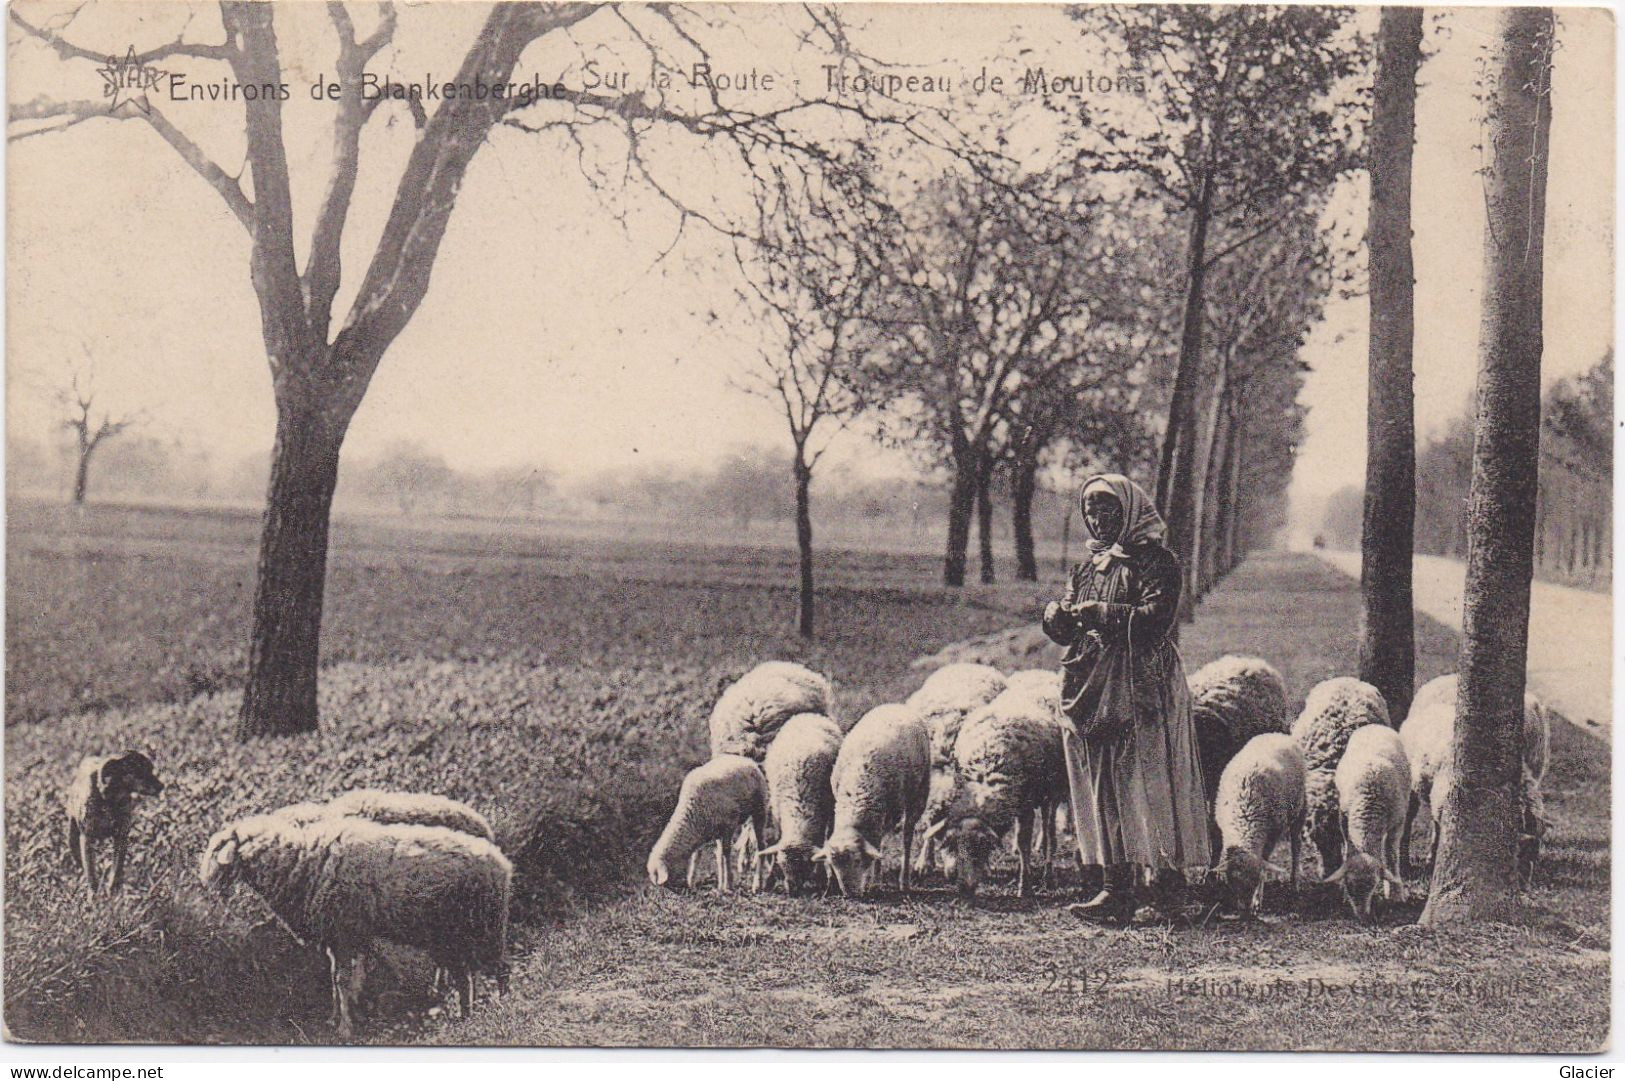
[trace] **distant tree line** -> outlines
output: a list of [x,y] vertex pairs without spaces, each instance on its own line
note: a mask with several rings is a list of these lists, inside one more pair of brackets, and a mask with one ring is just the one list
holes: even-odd
[[[1536,501],[1535,574],[1546,580],[1601,589],[1611,586],[1613,355],[1611,349],[1584,374],[1556,382],[1543,394],[1540,451],[1539,493]],[[1420,442],[1417,452],[1415,546],[1418,553],[1462,559],[1467,555],[1468,499],[1472,474],[1474,424],[1466,412],[1450,422],[1442,433]],[[1332,546],[1351,549],[1360,547],[1361,489],[1351,486],[1332,494],[1320,532]]]

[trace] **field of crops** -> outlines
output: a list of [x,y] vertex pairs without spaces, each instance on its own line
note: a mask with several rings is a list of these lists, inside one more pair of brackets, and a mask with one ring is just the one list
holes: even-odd
[[[325,960],[294,943],[250,896],[208,897],[196,883],[196,861],[206,836],[231,816],[362,784],[443,791],[487,811],[517,867],[513,991],[462,1025],[444,1018],[427,994],[426,960],[395,950],[369,983],[365,1040],[390,1042],[1080,1046],[1595,1048],[1608,1033],[1608,776],[1606,748],[1564,726],[1556,735],[1547,803],[1556,823],[1524,925],[1446,934],[1417,930],[1411,904],[1377,927],[1356,927],[1315,890],[1290,914],[1281,894],[1260,924],[1085,933],[1060,911],[1076,888],[1017,901],[1004,880],[970,906],[937,881],[907,900],[887,891],[872,902],[670,893],[641,883],[642,858],[671,805],[681,773],[704,757],[704,718],[720,686],[763,658],[796,658],[833,676],[843,714],[904,696],[921,677],[908,663],[949,643],[1029,621],[1036,596],[1031,586],[942,591],[930,557],[837,553],[824,561],[820,640],[807,647],[790,632],[794,600],[783,550],[567,537],[340,521],[330,579],[320,734],[244,745],[231,740],[252,576],[254,523],[249,516],[93,508],[83,518],[47,508],[14,508],[8,536],[5,1023],[13,1039],[63,1041],[327,1042]],[[1182,642],[1191,667],[1224,652],[1258,652],[1280,666],[1295,697],[1320,678],[1352,670],[1358,596],[1352,584],[1308,558],[1254,558],[1207,601]],[[151,751],[169,788],[142,809],[126,891],[118,900],[91,902],[74,879],[61,839],[58,790],[79,755],[132,744]],[[1454,667],[1455,640],[1442,627],[1420,621],[1421,679]],[[1376,994],[1409,980],[1427,989],[1423,998]],[[1314,983],[1367,990],[1315,999]],[[1292,996],[1239,995],[1279,980]]]

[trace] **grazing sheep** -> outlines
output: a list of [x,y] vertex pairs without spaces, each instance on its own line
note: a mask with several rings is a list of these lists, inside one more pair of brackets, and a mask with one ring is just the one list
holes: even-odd
[[[999,696],[1006,688],[1006,678],[996,669],[983,664],[955,663],[937,669],[906,702],[925,722],[930,739],[932,771],[923,822],[929,825],[942,820],[957,791],[953,757],[955,741],[966,717]],[[922,844],[914,869],[916,873],[925,873],[933,863],[934,845],[929,836]]]
[[1370,724],[1353,732],[1334,773],[1346,838],[1344,863],[1325,880],[1341,883],[1346,898],[1357,919],[1365,922],[1371,915],[1373,895],[1380,883],[1385,899],[1392,897],[1394,886],[1402,890],[1404,884],[1398,873],[1401,835],[1407,815],[1411,792],[1410,767],[1400,735],[1385,725]]
[[1007,678],[1006,693],[1027,693],[1034,694],[1051,706],[1056,714],[1060,713],[1061,675],[1056,669],[1025,669],[1013,673]]
[[[1030,865],[1035,815],[1039,822],[1053,822],[1055,808],[1068,799],[1067,780],[1062,754],[1061,729],[1040,696],[1020,691],[1003,694],[967,719],[953,752],[960,789],[945,819],[928,827],[927,839],[939,834],[944,846],[944,867],[965,896],[975,894],[999,839],[1015,826],[1018,863],[1018,895],[1029,896],[1033,886]],[[1047,829],[1043,833],[1046,874],[1053,872],[1055,830]]]
[[[1407,864],[1415,821],[1435,822],[1440,808],[1432,805],[1431,795],[1437,774],[1450,763],[1453,751],[1458,676],[1449,674],[1428,682],[1418,693],[1400,732],[1411,765],[1413,793],[1402,849]],[[1543,817],[1542,782],[1549,763],[1550,714],[1535,695],[1525,692],[1524,707],[1522,801],[1526,809],[1522,848],[1537,853]],[[1420,815],[1425,805],[1429,813]]]
[[1266,661],[1253,657],[1226,655],[1198,669],[1189,679],[1203,782],[1209,808],[1214,852],[1220,849],[1219,831],[1212,815],[1220,778],[1227,763],[1255,736],[1267,733],[1287,733],[1291,729],[1284,682],[1278,671]]
[[110,841],[112,846],[112,865],[108,891],[116,892],[120,889],[133,815],[133,797],[140,795],[158,795],[164,787],[156,776],[151,760],[140,751],[127,751],[117,755],[87,756],[81,760],[67,791],[64,802],[67,819],[67,845],[75,865],[83,871],[91,895],[99,893],[102,883],[96,867],[94,849],[96,842]]
[[[1061,709],[1061,673],[1054,669],[1026,669],[1012,673],[1008,678],[1005,692],[1000,696],[1024,694],[1033,695],[1045,706],[1056,723],[1065,726]],[[1045,834],[1053,832],[1056,839],[1052,842],[1046,837],[1043,841],[1050,851],[1054,851],[1065,828],[1070,828],[1070,794],[1058,808],[1055,816],[1041,823]]]
[[1296,891],[1301,842],[1306,814],[1306,770],[1302,751],[1290,734],[1266,733],[1255,736],[1227,762],[1217,787],[1215,811],[1221,837],[1220,856],[1215,867],[1228,892],[1233,908],[1255,914],[1261,901],[1264,869],[1280,869],[1267,861],[1281,841],[1288,842],[1291,859],[1289,880]]
[[[1540,848],[1548,826],[1540,787],[1526,768],[1522,773],[1519,804],[1519,828],[1516,847],[1516,866],[1520,881],[1526,886],[1530,885],[1538,862]],[[1448,761],[1434,773],[1428,796],[1431,812],[1430,868],[1436,865],[1445,802],[1454,783],[1454,764]],[[1412,809],[1417,805],[1413,796]]]
[[930,775],[930,740],[925,724],[914,710],[903,704],[886,704],[869,711],[844,738],[832,774],[835,809],[834,825],[828,842],[814,853],[814,860],[828,863],[843,896],[863,897],[881,857],[880,843],[895,825],[901,827],[902,843],[899,885],[906,894],[910,883],[909,857],[914,827],[924,810]]
[[1353,732],[1360,727],[1373,724],[1390,725],[1386,702],[1374,686],[1351,677],[1338,677],[1318,683],[1308,694],[1303,710],[1291,727],[1291,733],[1303,751],[1307,768],[1313,770],[1334,770]]
[[783,726],[768,749],[764,764],[770,816],[778,828],[775,844],[758,852],[758,888],[762,881],[762,870],[769,860],[782,873],[787,892],[793,893],[802,886],[809,872],[812,852],[827,840],[833,820],[834,806],[831,775],[842,741],[840,730],[831,719],[815,714],[799,714]]
[[[1417,692],[1405,721],[1400,730],[1412,759],[1413,774],[1419,782],[1431,785],[1432,776],[1451,752],[1459,676],[1452,674],[1431,680]],[[1523,760],[1525,766],[1537,783],[1543,780],[1549,764],[1550,712],[1535,695],[1526,691],[1524,698]]]
[[668,884],[673,866],[688,859],[687,885],[691,889],[697,885],[698,861],[704,844],[715,842],[718,893],[732,889],[732,869],[728,859],[729,847],[748,825],[759,847],[765,832],[767,788],[761,769],[748,757],[724,753],[689,771],[683,780],[673,814],[648,857],[647,870],[650,881],[657,886]]
[[1340,804],[1333,770],[1309,770],[1306,775],[1306,814],[1303,836],[1313,847],[1319,857],[1321,878],[1328,876],[1341,864],[1344,843]]
[[335,1023],[343,1037],[353,1032],[352,1006],[361,989],[373,937],[422,949],[456,981],[460,1016],[467,1017],[474,1004],[474,974],[485,969],[506,977],[505,947],[512,865],[494,844],[466,833],[437,827],[380,824],[358,817],[329,818],[302,825],[278,814],[244,817],[218,831],[207,844],[200,863],[200,881],[225,896],[237,881],[251,888],[295,935],[320,944],[330,961]]
[[761,764],[775,734],[792,717],[804,712],[833,717],[833,693],[830,683],[824,676],[794,662],[773,661],[759,664],[726,689],[716,703],[709,720],[710,749],[713,756],[742,755]]
[[300,802],[274,812],[302,825],[326,818],[357,817],[383,824],[436,826],[451,829],[494,842],[495,836],[485,817],[465,803],[434,794],[387,791],[379,789],[355,789],[325,802]]

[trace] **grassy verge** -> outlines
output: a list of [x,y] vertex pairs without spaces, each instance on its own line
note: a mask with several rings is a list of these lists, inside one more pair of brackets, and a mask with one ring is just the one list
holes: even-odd
[[[248,896],[224,906],[195,885],[196,860],[206,837],[230,817],[363,784],[436,791],[467,800],[490,815],[519,870],[519,926],[555,920],[635,881],[685,770],[705,758],[704,723],[720,686],[767,657],[800,658],[834,678],[842,711],[858,712],[906,687],[908,660],[965,632],[1005,626],[1020,605],[993,591],[967,602],[932,588],[834,586],[822,596],[824,634],[809,646],[792,634],[793,594],[754,582],[761,568],[747,549],[674,580],[659,548],[618,549],[582,572],[553,574],[437,537],[438,555],[385,543],[339,551],[323,648],[330,659],[321,683],[323,730],[310,736],[240,744],[232,738],[239,693],[229,689],[188,694],[199,650],[230,657],[246,614],[242,580],[250,554],[213,536],[218,520],[176,517],[147,525],[165,548],[156,555],[113,527],[54,554],[14,544],[8,567],[8,694],[35,723],[6,727],[6,884],[5,1020],[12,1038],[46,1041],[300,1042],[329,1040],[321,958],[294,945]],[[93,903],[73,876],[63,840],[59,790],[81,755],[129,746],[148,750],[169,788],[139,812],[125,895]],[[376,1009],[384,1023],[424,1007],[414,957],[401,955],[400,996],[384,972]],[[80,696],[95,703],[142,697],[147,704],[60,712]],[[606,574],[602,560],[619,557],[625,574]],[[905,563],[894,568],[898,582],[918,581]]]
[[[906,667],[914,655],[1021,620],[1033,598],[1021,588],[951,596],[929,585],[930,568],[903,557],[837,557],[823,601],[824,634],[810,647],[789,634],[793,594],[768,583],[772,564],[744,550],[666,552],[646,545],[503,554],[439,539],[428,554],[370,535],[336,553],[320,734],[244,745],[231,740],[236,691],[188,688],[196,649],[228,657],[245,616],[248,553],[213,520],[150,522],[140,538],[112,526],[53,556],[41,540],[11,547],[8,690],[40,723],[7,727],[5,1024],[24,1041],[327,1042],[325,964],[289,939],[248,895],[223,904],[195,886],[195,860],[206,836],[232,815],[364,784],[445,791],[488,812],[520,870],[512,992],[465,1024],[448,1023],[427,995],[423,958],[398,950],[370,983],[367,1040],[434,1043],[1109,1047],[1303,1047],[1587,1050],[1607,1037],[1609,766],[1598,744],[1564,727],[1556,733],[1547,804],[1557,822],[1523,924],[1436,935],[1413,927],[1414,905],[1374,929],[1348,924],[1325,895],[1295,906],[1276,896],[1263,924],[1085,933],[1060,913],[1070,890],[1018,902],[1004,883],[970,906],[938,887],[906,899],[885,893],[873,903],[658,892],[641,886],[641,859],[669,808],[682,772],[705,756],[703,722],[720,684],[766,656],[797,657],[834,676],[843,713],[903,696],[921,676]],[[1206,601],[1182,645],[1192,667],[1225,652],[1260,653],[1281,667],[1295,697],[1320,678],[1353,670],[1359,594],[1350,582],[1303,557],[1255,558]],[[74,880],[60,839],[58,789],[81,753],[128,745],[149,748],[170,788],[142,812],[125,896],[93,903]],[[1455,667],[1454,636],[1422,620],[1420,679]]]

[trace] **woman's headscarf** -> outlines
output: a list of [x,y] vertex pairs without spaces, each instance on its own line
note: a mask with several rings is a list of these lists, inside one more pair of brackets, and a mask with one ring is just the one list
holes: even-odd
[[1086,514],[1083,519],[1085,531],[1089,533],[1088,546],[1092,553],[1094,566],[1099,571],[1107,570],[1113,559],[1128,559],[1125,547],[1161,540],[1166,532],[1166,525],[1150,496],[1135,482],[1121,474],[1101,474],[1089,479],[1080,495],[1080,506],[1086,502],[1087,496],[1093,492],[1104,492],[1115,497],[1122,506],[1124,515],[1123,527],[1116,541],[1109,545],[1094,536]]

